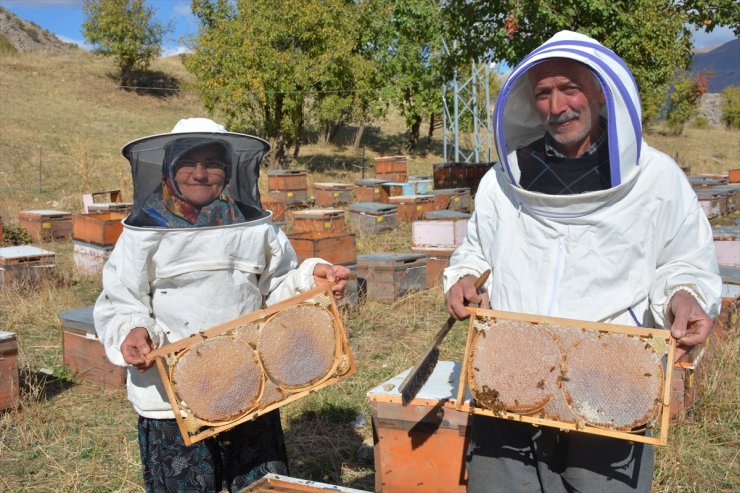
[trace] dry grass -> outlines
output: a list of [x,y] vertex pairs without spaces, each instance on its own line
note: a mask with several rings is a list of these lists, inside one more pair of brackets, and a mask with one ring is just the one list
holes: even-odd
[[[79,212],[82,192],[121,187],[127,199],[132,198],[127,163],[119,154],[121,145],[135,137],[168,130],[178,118],[205,114],[195,97],[187,92],[165,98],[120,91],[107,75],[111,68],[108,62],[82,54],[45,58],[33,55],[0,56],[0,211],[6,224],[16,222],[18,210],[55,207]],[[23,379],[21,408],[0,415],[0,491],[142,491],[135,414],[122,391],[104,391],[69,374],[63,367],[58,312],[92,304],[100,288],[98,279],[78,275],[72,267],[70,242],[59,242],[40,245],[57,253],[57,277],[42,288],[0,289],[0,329],[17,333]],[[372,491],[374,467],[355,456],[359,446],[372,438],[367,390],[411,366],[446,318],[439,288],[413,294],[391,305],[368,303],[346,317],[358,370],[355,377],[282,408],[292,475]],[[734,331],[719,349],[703,383],[704,397],[686,422],[673,428],[668,447],[659,449],[654,491],[738,491],[737,463],[739,430],[738,409],[740,339]],[[740,166],[740,133],[717,129],[688,129],[683,137],[670,137],[655,131],[645,139],[676,157],[694,173],[723,171]],[[304,145],[297,166],[309,168],[311,181],[353,182],[362,175],[359,166],[362,151],[352,152],[350,131],[339,146]],[[402,121],[394,114],[367,133],[366,162],[375,156],[401,153],[404,142]],[[410,228],[405,224],[394,232],[379,235],[357,234],[358,253],[410,250]],[[460,360],[465,342],[464,324],[456,326],[442,345],[442,358]],[[410,158],[409,175],[432,175],[432,165],[442,161],[436,141],[431,153]],[[188,78],[177,59],[162,60],[154,68],[186,82]],[[360,414],[366,422],[356,427],[352,424]],[[42,166],[39,179],[39,146]]]

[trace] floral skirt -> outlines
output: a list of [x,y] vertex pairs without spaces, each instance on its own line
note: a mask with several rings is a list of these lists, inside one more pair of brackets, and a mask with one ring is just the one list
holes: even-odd
[[229,430],[190,445],[185,445],[175,420],[164,420],[139,417],[138,427],[140,448],[144,479],[147,492],[201,492],[238,491],[268,473],[288,475],[287,458],[279,412],[275,410],[254,420],[243,423]]

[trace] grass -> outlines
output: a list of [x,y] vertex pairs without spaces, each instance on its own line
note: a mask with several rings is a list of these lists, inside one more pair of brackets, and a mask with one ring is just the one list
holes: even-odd
[[[80,212],[82,192],[121,188],[127,201],[132,198],[128,164],[120,155],[120,146],[136,137],[168,131],[179,118],[207,114],[194,95],[186,90],[189,77],[176,58],[160,60],[153,68],[158,78],[186,89],[167,96],[118,90],[109,62],[81,52],[66,55],[0,54],[0,211],[6,224],[15,224],[20,209],[57,208]],[[136,416],[123,390],[105,391],[70,374],[63,367],[58,312],[92,304],[100,289],[99,279],[81,275],[73,269],[71,242],[65,241],[39,245],[58,254],[55,279],[40,288],[0,289],[0,330],[17,333],[23,383],[20,409],[0,414],[0,491],[142,491],[136,428]],[[390,305],[370,302],[347,314],[346,322],[358,372],[351,378],[282,408],[292,476],[369,490],[374,488],[373,462],[356,454],[363,444],[372,443],[371,408],[365,392],[412,365],[446,318],[441,289],[417,292]],[[702,383],[703,397],[683,423],[672,428],[668,447],[658,447],[654,492],[737,491],[740,487],[738,473],[740,342],[736,327],[718,349]],[[645,135],[648,142],[669,153],[695,173],[725,171],[740,164],[740,132],[721,129],[686,129],[683,136],[673,138],[657,128]],[[309,182],[353,182],[360,177],[363,151],[352,151],[350,129],[337,146],[322,146],[310,141],[303,147],[296,166],[310,169]],[[373,156],[403,153],[403,119],[394,114],[368,131],[364,156],[369,165]],[[394,232],[376,235],[357,233],[358,252],[410,251],[410,226],[404,225]],[[442,161],[437,140],[428,154],[409,157],[409,175],[432,175],[432,165]],[[442,359],[460,360],[465,346],[464,324],[458,324],[442,345]],[[356,425],[360,414],[365,423]]]

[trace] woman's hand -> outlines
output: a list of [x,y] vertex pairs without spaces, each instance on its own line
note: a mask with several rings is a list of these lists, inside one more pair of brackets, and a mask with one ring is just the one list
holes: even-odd
[[320,286],[335,283],[332,291],[335,299],[339,300],[343,298],[347,283],[347,282],[351,275],[351,271],[347,267],[335,265],[319,263],[314,268],[313,275],[316,286]]
[[674,294],[669,303],[668,319],[671,323],[671,335],[677,340],[675,355],[676,362],[696,345],[704,342],[710,334],[713,325],[713,321],[701,307],[696,299],[688,291],[680,290]]
[[132,329],[123,341],[120,348],[125,362],[133,366],[142,372],[145,371],[152,366],[153,361],[147,362],[145,355],[152,351],[153,347],[152,341],[146,328],[142,327],[137,327]]

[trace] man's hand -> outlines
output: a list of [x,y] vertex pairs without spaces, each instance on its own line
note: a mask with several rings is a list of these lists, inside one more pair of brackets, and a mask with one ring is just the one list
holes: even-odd
[[713,325],[713,321],[701,307],[696,299],[688,291],[679,290],[672,296],[667,313],[668,320],[672,323],[671,334],[677,341],[675,356],[676,362],[689,351],[692,347],[705,341],[709,335]]
[[466,275],[456,282],[447,292],[445,296],[446,307],[451,316],[458,320],[462,320],[467,318],[471,315],[465,307],[469,304],[478,306],[481,308],[489,308],[489,298],[487,293],[479,293],[475,286],[476,276],[470,275]]
[[347,267],[320,263],[314,266],[313,275],[316,286],[320,286],[335,283],[335,285],[332,289],[333,294],[335,299],[339,300],[343,298],[347,284],[347,280],[351,277],[351,272]]
[[149,353],[153,348],[152,341],[146,328],[142,327],[137,327],[132,329],[123,341],[120,348],[125,362],[133,366],[142,372],[145,371],[152,366],[153,362],[147,362],[145,355]]

